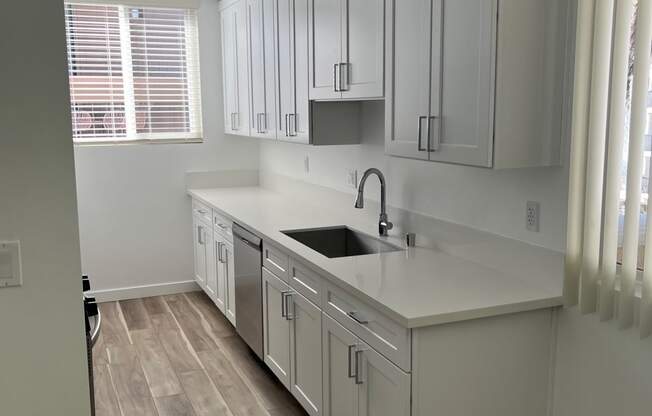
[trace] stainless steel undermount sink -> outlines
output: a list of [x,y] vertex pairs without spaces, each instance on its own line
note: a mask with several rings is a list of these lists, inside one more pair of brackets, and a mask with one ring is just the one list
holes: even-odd
[[401,248],[390,244],[368,235],[349,228],[345,226],[328,227],[282,231],[282,233],[329,258],[334,258],[365,255],[404,250]]

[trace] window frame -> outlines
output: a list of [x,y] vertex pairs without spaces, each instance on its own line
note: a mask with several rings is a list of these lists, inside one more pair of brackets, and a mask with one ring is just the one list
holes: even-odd
[[[73,146],[78,147],[126,146],[132,145],[155,144],[196,144],[204,142],[201,76],[199,49],[199,31],[198,0],[65,0],[65,6],[85,5],[104,6],[112,6],[118,8],[120,31],[120,53],[122,69],[125,123],[126,137],[100,137],[76,138],[72,135]],[[185,66],[197,66],[192,71],[188,70],[188,78],[185,82],[188,94],[188,116],[190,131],[159,132],[137,133],[135,123],[137,117],[131,47],[131,34],[129,9],[135,7],[140,8],[169,9],[184,10],[184,30],[186,53],[190,53],[184,61]],[[75,104],[70,94],[71,126],[74,115],[72,108]],[[68,54],[68,34],[66,34],[66,48],[67,62],[71,63]],[[188,11],[194,11],[194,16],[189,15]]]

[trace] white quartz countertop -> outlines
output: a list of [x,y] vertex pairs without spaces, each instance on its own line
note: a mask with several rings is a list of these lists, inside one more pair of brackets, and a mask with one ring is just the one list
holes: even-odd
[[[438,249],[415,247],[401,251],[343,258],[328,258],[282,233],[283,230],[345,225],[374,236],[377,225],[373,223],[355,223],[355,220],[327,209],[317,203],[296,200],[260,187],[193,189],[188,191],[190,196],[214,208],[264,239],[286,249],[289,253],[313,268],[325,278],[375,307],[406,327],[413,328],[562,305],[562,285],[563,257],[560,253],[499,237],[494,241],[485,239],[473,247],[474,259],[470,260]],[[496,259],[489,255],[488,245],[509,244],[510,259]],[[389,235],[388,241],[396,245],[405,246],[401,237]]]

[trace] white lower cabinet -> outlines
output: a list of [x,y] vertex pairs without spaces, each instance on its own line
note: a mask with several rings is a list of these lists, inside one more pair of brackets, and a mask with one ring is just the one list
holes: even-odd
[[290,376],[291,392],[309,414],[313,416],[322,415],[322,312],[318,307],[298,293],[293,292],[288,295],[290,326],[290,364],[291,372]]
[[290,322],[286,317],[286,302],[285,297],[290,291],[289,286],[271,273],[263,268],[262,274],[263,284],[263,317],[264,339],[264,361],[284,385],[290,390]]
[[213,299],[218,308],[227,318],[235,326],[235,306],[234,273],[233,250],[232,241],[219,233],[215,233],[215,242],[214,240],[215,254],[214,256],[216,269],[216,282],[215,295]]
[[263,268],[263,297],[264,361],[279,379],[290,391],[309,414],[315,416],[322,415],[322,323],[321,310],[302,296],[291,289],[287,284],[267,270]]
[[216,278],[216,288],[213,300],[220,311],[224,314],[226,313],[226,276],[225,269],[223,262],[223,249],[224,241],[217,234],[214,243],[216,272],[215,274]]
[[358,399],[355,381],[353,375],[355,374],[353,369],[355,349],[359,343],[359,339],[326,314],[322,314],[322,322],[323,332],[323,381],[324,403],[324,416],[353,416],[357,415]]
[[209,234],[212,236],[211,228],[206,226],[197,216],[193,216],[194,250],[194,277],[196,282],[205,290],[207,279],[210,256],[211,246],[207,245],[207,238]]
[[225,240],[222,247],[223,251],[222,255],[223,277],[225,288],[224,286],[225,306],[225,315],[230,322],[235,326],[236,322],[235,286],[234,264],[233,247],[232,243],[227,240]]
[[326,314],[323,314],[323,358],[324,414],[330,416],[410,416],[410,374],[404,372]]

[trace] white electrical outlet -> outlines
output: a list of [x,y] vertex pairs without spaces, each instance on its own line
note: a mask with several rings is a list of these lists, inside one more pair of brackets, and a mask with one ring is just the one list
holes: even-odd
[[310,170],[310,165],[309,156],[306,155],[304,159],[304,172],[305,174],[309,174]]
[[347,169],[346,181],[346,185],[350,187],[355,188],[357,189],[358,183],[358,171],[355,169]]
[[533,201],[527,201],[526,206],[526,226],[527,230],[535,232],[539,232],[540,228],[539,222],[540,216],[540,203]]
[[20,241],[0,241],[0,288],[7,287],[18,286],[22,286],[22,269],[20,249]]

